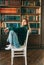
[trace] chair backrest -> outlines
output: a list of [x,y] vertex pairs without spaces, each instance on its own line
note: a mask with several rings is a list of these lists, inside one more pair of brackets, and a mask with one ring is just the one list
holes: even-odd
[[27,47],[28,38],[29,34],[29,30],[27,30],[26,40],[25,41],[24,45]]

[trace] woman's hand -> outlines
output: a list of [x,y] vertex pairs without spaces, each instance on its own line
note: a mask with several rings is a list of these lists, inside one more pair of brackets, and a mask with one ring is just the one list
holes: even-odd
[[9,31],[8,27],[7,29],[6,27],[4,30],[5,33],[8,33]]
[[31,28],[29,26],[29,30],[31,34]]

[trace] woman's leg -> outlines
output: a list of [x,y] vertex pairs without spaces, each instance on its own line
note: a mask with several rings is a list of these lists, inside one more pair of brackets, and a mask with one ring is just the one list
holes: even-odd
[[[19,48],[17,47],[21,47],[20,46],[17,35],[12,29],[9,33],[7,41],[11,44],[9,45],[13,44],[15,47]],[[10,49],[10,45],[9,47],[5,48],[6,50]]]
[[17,48],[21,47],[20,46],[18,39],[18,38],[17,34],[13,31],[13,35],[12,39],[13,37],[12,42],[14,47],[15,46]]
[[13,34],[13,30],[12,29],[9,33],[7,40],[7,43],[8,41],[11,45],[12,43],[12,39],[14,32]]

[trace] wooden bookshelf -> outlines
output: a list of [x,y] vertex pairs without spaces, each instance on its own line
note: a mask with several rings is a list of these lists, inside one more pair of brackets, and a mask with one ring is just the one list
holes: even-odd
[[[0,1],[0,15],[1,15],[1,22],[5,22],[6,23],[8,21],[8,24],[9,22],[21,22],[24,17],[27,17],[29,21],[29,26],[30,24],[34,24],[34,23],[38,25],[39,24],[40,25],[41,24],[41,0],[2,0],[2,1]],[[40,26],[39,26],[39,28],[37,27],[37,28],[35,27],[34,29],[33,27],[31,28],[32,30],[36,30],[37,29],[39,34]],[[16,18],[13,17],[13,20],[12,21],[10,16],[20,16],[20,19],[19,19],[17,17]],[[6,15],[7,17],[6,17],[3,19],[3,16],[5,16]],[[8,20],[5,19],[8,18]],[[13,9],[13,12],[12,9]],[[9,9],[11,9],[9,10]],[[33,19],[31,20],[31,19]],[[9,16],[9,17],[8,16]],[[10,19],[9,19],[10,18]],[[17,18],[17,19],[16,18]],[[18,19],[18,20],[17,19]],[[5,21],[6,20],[6,21]]]

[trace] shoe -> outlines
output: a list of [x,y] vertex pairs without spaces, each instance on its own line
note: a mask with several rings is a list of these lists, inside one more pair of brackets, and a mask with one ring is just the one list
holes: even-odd
[[6,50],[10,50],[11,49],[11,45],[10,45],[6,48],[4,49]]
[[7,46],[7,47],[11,44],[5,46]]

